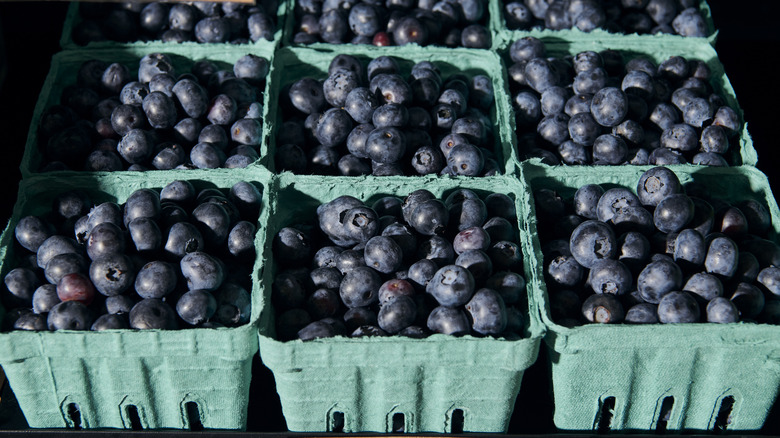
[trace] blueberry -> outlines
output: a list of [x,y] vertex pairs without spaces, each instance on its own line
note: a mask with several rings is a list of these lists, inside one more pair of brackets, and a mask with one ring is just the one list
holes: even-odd
[[31,269],[20,267],[12,270],[4,277],[4,282],[9,292],[13,295],[26,301],[31,300],[35,291],[41,284],[35,272]]
[[533,58],[528,60],[524,69],[525,79],[530,87],[540,94],[549,88],[558,85],[558,79],[553,66],[549,61],[543,58]]
[[167,254],[176,258],[181,258],[189,253],[201,250],[205,248],[205,241],[200,232],[193,224],[186,222],[175,222],[168,231],[168,236],[164,245],[164,249]]
[[129,314],[130,327],[134,329],[155,329],[168,330],[177,328],[176,315],[175,311],[165,302],[156,298],[146,298],[134,305]]
[[312,78],[302,78],[292,84],[288,92],[291,103],[297,110],[305,114],[314,114],[320,112],[324,107],[326,103],[321,83]]
[[428,259],[432,260],[441,266],[454,263],[455,255],[452,245],[447,239],[441,236],[435,235],[430,237],[430,239],[420,242],[417,254],[418,258]]
[[731,278],[737,270],[739,250],[735,242],[726,236],[721,237],[716,237],[710,241],[704,263],[705,269],[709,273],[721,276],[725,278]]
[[[386,73],[381,73],[370,79],[369,90],[380,97],[380,102],[389,103],[395,103],[405,105],[411,104],[413,100],[413,93],[410,85],[398,74]],[[370,72],[368,77],[371,77]]]
[[24,248],[35,253],[42,243],[52,235],[53,231],[50,225],[49,225],[41,219],[35,216],[26,216],[21,218],[14,228],[14,234],[17,242]]
[[[596,154],[596,147],[594,144],[596,141],[605,136],[600,136],[601,128],[596,122],[590,113],[580,113],[573,116],[569,119],[568,126],[569,135],[574,142],[586,146],[594,146],[594,157]],[[600,144],[599,148],[604,148]],[[598,155],[607,155],[602,153],[601,153]]]
[[367,136],[365,147],[366,155],[374,161],[380,163],[390,163],[397,162],[404,154],[406,150],[406,139],[403,131],[393,127],[388,127],[384,128],[376,128]]
[[427,323],[427,328],[434,332],[452,335],[464,335],[469,333],[471,329],[468,319],[465,313],[461,310],[444,306],[440,306],[433,309],[428,316]]
[[599,163],[613,165],[621,164],[625,161],[628,153],[628,148],[625,142],[621,137],[611,134],[605,134],[597,137],[593,143],[593,159],[595,163]]
[[757,287],[751,284],[742,282],[737,284],[730,298],[731,302],[735,305],[738,310],[741,319],[754,319],[761,313],[765,305],[766,299],[764,293]]
[[130,329],[128,315],[112,314],[103,314],[96,319],[91,326],[90,330],[94,331],[98,331],[120,329]]
[[625,322],[632,324],[649,324],[658,323],[657,305],[649,303],[640,303],[634,305],[629,308],[625,315]]
[[449,213],[444,203],[437,199],[431,199],[417,203],[409,218],[408,222],[418,233],[429,236],[437,234],[442,234],[445,230],[449,221]]
[[345,274],[339,290],[340,295],[345,305],[351,308],[368,306],[378,301],[378,292],[382,282],[377,272],[371,268],[363,266],[359,266],[349,271]]
[[267,14],[258,12],[248,15],[246,24],[249,32],[249,38],[252,42],[256,42],[262,39],[269,41],[273,41],[276,27],[271,16]]
[[359,206],[348,210],[341,221],[342,242],[354,244],[366,242],[377,234],[378,230],[378,223],[376,213],[368,207],[363,206]]
[[135,289],[139,296],[143,298],[162,298],[168,295],[176,288],[177,282],[177,276],[175,268],[171,265],[162,261],[152,261],[145,264],[138,272],[135,278]]
[[173,127],[177,122],[177,114],[175,104],[173,99],[164,93],[157,91],[152,91],[143,98],[142,106],[149,123],[153,128],[160,129],[165,129]]
[[720,323],[730,323],[739,322],[739,311],[732,301],[724,297],[720,296],[714,298],[708,302],[706,309],[706,316],[707,322]]
[[105,308],[107,313],[112,314],[128,314],[137,301],[135,299],[127,295],[116,295],[112,296],[106,297],[105,304]]
[[209,291],[214,291],[221,285],[225,278],[225,274],[223,265],[221,261],[206,253],[202,252],[192,252],[184,256],[181,260],[180,264],[182,275],[186,281],[189,290],[202,289]]
[[47,319],[47,315],[28,312],[20,315],[19,318],[14,321],[13,326],[14,330],[41,331],[48,330]]
[[596,207],[596,212],[598,220],[605,222],[611,221],[616,214],[623,209],[630,207],[640,207],[640,202],[638,197],[629,190],[621,187],[617,187],[606,190],[600,198]]
[[463,267],[469,270],[474,278],[476,284],[482,284],[489,278],[493,271],[492,261],[485,251],[476,249],[462,252],[455,260],[455,264]]
[[49,261],[56,256],[65,253],[70,253],[83,254],[83,248],[73,239],[59,235],[53,235],[44,241],[37,249],[36,256],[38,267],[45,268]]
[[[527,61],[536,58],[540,58],[544,57],[546,50],[544,43],[540,39],[529,36],[518,39],[511,44],[509,51],[510,56],[513,62]],[[542,12],[541,17],[535,13],[536,18],[543,18],[544,13]]]
[[684,36],[697,37],[707,37],[707,28],[705,20],[699,12],[697,8],[690,7],[685,9],[678,15],[674,18],[671,24],[677,34]]
[[618,88],[612,87],[605,87],[595,93],[591,102],[591,112],[596,122],[605,127],[612,127],[617,125],[622,122],[628,112],[628,98],[624,92]]
[[597,209],[599,200],[604,193],[604,189],[600,185],[594,184],[587,184],[582,186],[575,192],[573,201],[575,213],[587,219],[597,219]]
[[434,297],[441,305],[451,307],[459,306],[465,304],[472,296],[474,292],[475,283],[472,275],[469,270],[463,267],[455,265],[448,265],[439,269],[434,275],[426,287],[426,291]]
[[637,195],[642,204],[646,206],[656,206],[663,200],[672,195],[677,194],[682,192],[682,187],[679,180],[674,172],[665,167],[654,167],[644,172],[640,178],[636,188]]
[[217,304],[216,300],[212,294],[205,290],[190,290],[181,296],[176,303],[176,312],[187,324],[196,325],[201,324],[209,320],[215,313],[217,308]]
[[568,124],[569,126],[570,117],[561,113],[545,117],[544,116],[537,126],[537,133],[546,141],[554,145],[559,145],[570,138]]
[[464,307],[471,317],[472,323],[472,327],[475,332],[485,335],[496,335],[500,334],[506,329],[507,321],[507,316],[505,304],[500,294],[493,290],[485,288],[478,290],[471,299]]
[[658,318],[660,322],[665,324],[670,323],[692,323],[699,322],[701,318],[700,309],[698,303],[688,292],[673,291],[664,295],[660,300],[658,304]]
[[288,271],[283,271],[275,276],[272,286],[272,299],[276,307],[284,310],[302,306],[305,300],[306,294],[306,290],[303,281]]
[[55,284],[44,284],[35,289],[32,295],[32,308],[34,313],[41,314],[47,313],[57,304],[61,302],[57,294]]
[[719,279],[715,276],[704,272],[700,272],[691,276],[687,281],[683,287],[682,290],[692,294],[696,297],[699,297],[705,301],[710,301],[717,297],[722,297],[724,294],[723,286]]
[[47,319],[47,325],[49,330],[88,330],[93,321],[93,317],[92,313],[86,305],[78,301],[66,301],[56,305],[49,311]]
[[513,101],[513,106],[518,127],[526,127],[534,125],[541,119],[542,115],[541,102],[536,93],[524,90],[515,95]]
[[391,238],[383,236],[374,236],[365,243],[364,256],[366,265],[382,273],[390,273],[396,271],[401,265],[403,258],[403,253],[400,246]]
[[739,131],[740,125],[739,117],[734,110],[727,106],[720,106],[715,112],[713,119],[712,126],[721,126],[726,132],[727,136],[732,136]]
[[377,96],[364,87],[356,87],[349,91],[345,99],[344,108],[355,121],[359,123],[366,124],[372,121],[374,111],[378,108],[380,104]]
[[225,282],[214,294],[217,304],[217,308],[213,317],[215,321],[219,322],[227,326],[233,326],[247,323],[249,321],[251,312],[251,298],[249,292],[237,284]]
[[376,108],[372,115],[372,123],[377,128],[393,127],[400,128],[406,126],[409,120],[409,112],[406,106],[393,103],[387,103]]
[[452,148],[447,156],[447,167],[451,170],[453,175],[470,176],[479,176],[484,168],[485,162],[484,156],[480,148],[469,144],[459,144]]
[[600,294],[609,293],[607,294],[622,295],[627,294],[632,286],[633,278],[629,269],[622,262],[610,259],[603,259],[595,262],[590,269],[587,281],[595,293]]
[[231,222],[227,212],[222,206],[214,203],[202,203],[192,211],[192,221],[201,233],[207,245],[219,246],[225,242],[230,231]]
[[422,291],[425,290],[428,284],[438,270],[439,268],[435,261],[423,258],[410,265],[407,271],[407,278],[418,291]]
[[617,240],[614,233],[610,227],[602,222],[592,220],[588,220],[579,225],[572,233],[570,240],[570,246],[571,252],[579,264],[587,268],[591,268],[597,260],[614,257],[617,251]]
[[456,254],[461,254],[469,250],[478,250],[485,251],[490,247],[491,239],[490,235],[481,227],[477,226],[473,226],[460,231],[453,239],[453,248]]
[[583,301],[581,311],[586,320],[597,323],[618,323],[623,321],[625,317],[625,313],[622,305],[616,296],[611,294],[595,294],[590,296]]
[[694,211],[694,206],[692,201],[687,195],[679,193],[667,197],[658,204],[653,214],[653,220],[657,229],[665,233],[675,233],[681,230],[693,219]]
[[640,273],[636,281],[637,289],[642,298],[647,302],[657,304],[663,296],[671,292],[680,290],[682,283],[682,272],[678,265],[671,260],[659,259],[649,263]]
[[595,67],[593,69],[578,71],[573,80],[572,87],[575,94],[580,95],[593,95],[595,94],[606,86],[608,77],[606,72],[603,68]]
[[417,307],[412,297],[401,295],[390,298],[381,304],[377,317],[377,322],[380,328],[390,334],[395,334],[412,325],[415,321],[417,317]]
[[64,275],[75,273],[85,273],[87,269],[88,263],[82,255],[75,253],[64,253],[53,257],[47,264],[44,270],[44,275],[49,283],[56,284]]

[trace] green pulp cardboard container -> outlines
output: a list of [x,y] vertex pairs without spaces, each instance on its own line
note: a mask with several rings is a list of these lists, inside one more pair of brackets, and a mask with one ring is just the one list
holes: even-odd
[[[542,273],[544,268],[540,242],[537,237],[527,249],[531,254],[529,287],[547,331],[545,342],[549,355],[555,408],[554,421],[557,428],[567,431],[593,431],[607,428],[618,431],[680,430],[705,432],[757,430],[761,428],[775,400],[780,384],[780,326],[745,322],[725,324],[706,323],[627,325],[591,324],[570,328],[557,324],[551,317],[550,302]],[[752,199],[765,203],[772,215],[770,238],[776,241],[780,228],[780,213],[764,174],[749,166],[734,168],[714,168],[670,165],[683,184],[694,182],[706,185],[712,197],[730,202]],[[525,162],[521,170],[530,190],[545,188],[556,190],[563,199],[570,199],[578,187],[592,183],[600,184],[607,188],[621,186],[635,191],[639,178],[648,166],[611,168],[609,173],[593,167],[549,167]],[[535,236],[538,228],[537,218],[532,216],[526,219],[526,232]]]
[[[276,267],[270,249],[266,248],[265,292],[263,299],[264,318],[270,318],[270,322],[261,320],[259,336],[261,360],[273,372],[288,430],[311,432],[396,432],[399,425],[407,433],[434,432],[506,432],[524,372],[536,359],[542,333],[541,323],[535,315],[529,316],[522,339],[455,337],[438,334],[420,340],[396,336],[365,338],[338,337],[304,342],[299,340],[282,342],[276,340],[270,293]],[[445,179],[437,178],[369,177],[341,177],[295,176],[285,173],[278,178],[278,189],[272,191],[270,222],[267,229],[269,240],[281,227],[303,223],[316,223],[316,206],[342,195],[350,195],[369,203],[382,196],[392,195],[401,197],[423,186],[439,198],[457,188],[470,188],[483,197],[492,192],[500,192],[515,197],[519,188],[517,179],[510,177]],[[524,204],[516,203],[518,209],[525,209]]]
[[[221,47],[229,44],[210,43],[206,44],[195,41],[189,41],[181,43],[164,43],[160,40],[119,42],[115,41],[93,41],[83,46],[78,44],[73,40],[72,35],[74,28],[84,20],[79,11],[80,2],[74,1],[69,4],[65,17],[59,43],[61,48],[65,50],[75,50],[125,47],[129,46],[136,47],[142,47],[152,44],[166,44],[170,46],[196,46],[200,45],[213,46],[211,50],[220,51]],[[284,0],[280,0],[276,13],[276,30],[272,41],[262,39],[256,42],[250,42],[241,46],[251,49],[267,46],[271,47],[275,47],[279,45],[282,39],[283,27],[286,20],[288,5],[288,1]],[[252,6],[255,3],[246,3],[246,7]]]
[[510,99],[506,90],[506,73],[500,60],[495,53],[474,49],[451,49],[435,47],[406,46],[402,47],[380,47],[356,45],[335,46],[330,44],[327,50],[324,45],[316,49],[308,48],[282,48],[277,51],[269,74],[271,85],[265,106],[263,142],[260,153],[262,163],[275,172],[276,135],[284,120],[279,107],[280,94],[285,87],[300,79],[307,77],[323,80],[328,77],[328,68],[333,58],[340,54],[349,54],[361,60],[365,66],[373,59],[380,56],[391,56],[399,63],[402,77],[407,77],[415,63],[423,61],[433,62],[440,70],[443,80],[454,74],[464,74],[469,77],[482,74],[492,79],[495,96],[494,104],[489,116],[491,120],[494,140],[493,148],[501,173],[511,174],[518,164],[510,121],[512,117]]
[[[29,426],[35,428],[101,428],[186,429],[202,426],[208,429],[246,429],[252,359],[258,350],[257,327],[261,308],[259,282],[265,265],[259,257],[252,268],[252,311],[249,323],[235,328],[162,330],[131,330],[31,332],[15,331],[0,333],[0,363]],[[53,198],[58,194],[73,189],[85,190],[95,202],[124,202],[133,191],[142,188],[161,188],[172,181],[182,179],[183,174],[172,170],[110,177],[81,174],[66,177],[33,177],[20,184],[19,199],[10,222],[0,239],[0,272],[3,276],[16,266],[20,247],[14,243],[14,226],[25,215],[40,215],[50,212]],[[252,182],[263,192],[263,201],[255,243],[257,248],[263,248],[265,236],[264,225],[270,216],[267,207],[267,172],[213,170],[192,172],[185,178],[199,189],[212,187],[228,189],[241,180]],[[0,305],[0,323],[6,310]]]
[[513,41],[526,36],[533,36],[539,38],[559,38],[571,41],[591,39],[596,40],[606,37],[616,36],[622,38],[633,40],[645,39],[659,43],[663,40],[670,38],[677,39],[686,44],[706,44],[714,47],[718,33],[713,21],[712,12],[706,1],[702,0],[698,2],[698,9],[704,19],[707,26],[707,37],[687,37],[671,34],[663,34],[655,35],[651,34],[641,35],[635,33],[631,34],[620,34],[601,29],[596,29],[590,32],[584,32],[575,27],[570,29],[558,30],[543,29],[515,30],[508,29],[506,22],[504,8],[511,0],[490,0],[490,27],[493,35],[498,35],[498,41],[494,40],[494,45]]
[[[688,60],[704,61],[711,71],[710,83],[714,91],[724,98],[726,104],[738,114],[741,128],[737,135],[737,147],[732,146],[724,156],[732,166],[745,165],[756,166],[758,156],[747,128],[747,124],[733,88],[714,48],[708,44],[688,38],[668,36],[641,37],[604,34],[597,37],[586,37],[584,33],[581,38],[567,39],[554,33],[548,33],[538,36],[545,44],[547,56],[554,57],[563,57],[572,56],[584,51],[600,52],[607,49],[619,51],[622,55],[625,63],[634,58],[648,58],[657,65],[673,56],[681,56]],[[519,35],[509,40],[504,41],[499,51],[507,67],[513,64],[509,56],[509,49],[512,43],[525,35]],[[518,137],[528,131],[516,133]],[[512,120],[514,129],[514,117]]]
[[[334,44],[322,42],[318,42],[310,44],[300,44],[293,41],[295,35],[300,24],[300,20],[295,11],[298,0],[286,0],[289,4],[285,19],[281,44],[282,47],[306,47],[316,49],[326,49],[335,46],[347,46],[353,44],[348,41],[338,44]],[[500,0],[481,0],[485,5],[483,19],[478,22],[486,27],[491,35],[491,45],[490,50],[494,50],[502,39],[498,33],[499,27],[494,25],[496,11],[501,12]],[[406,45],[405,47],[422,47],[415,43]],[[423,47],[434,47],[443,48],[447,46],[428,45]],[[347,33],[349,39],[354,35],[350,30]],[[370,44],[360,45],[370,47]],[[404,46],[389,46],[398,48]],[[478,50],[488,50],[486,49],[475,49]]]
[[[40,173],[40,169],[44,164],[43,155],[38,144],[38,129],[41,117],[47,108],[59,104],[62,94],[68,87],[76,84],[78,72],[83,63],[90,60],[98,60],[111,63],[116,62],[122,63],[129,68],[131,77],[137,80],[138,63],[144,56],[151,53],[163,53],[168,55],[173,62],[176,74],[190,73],[192,65],[199,60],[210,60],[220,68],[232,71],[234,63],[242,56],[252,54],[263,57],[271,63],[273,59],[274,46],[270,44],[256,45],[224,45],[184,44],[178,45],[159,43],[145,43],[145,44],[62,51],[53,56],[51,66],[40,92],[29,127],[26,145],[20,168],[23,178]],[[263,104],[267,106],[269,80],[267,78],[263,95]],[[76,174],[82,171],[54,171],[55,174]]]

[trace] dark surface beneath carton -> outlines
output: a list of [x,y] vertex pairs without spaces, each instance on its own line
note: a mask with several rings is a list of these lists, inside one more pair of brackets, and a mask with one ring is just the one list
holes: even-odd
[[[4,61],[7,67],[5,79],[0,85],[0,151],[0,224],[5,225],[10,217],[21,175],[18,169],[31,117],[38,93],[48,71],[52,54],[59,50],[59,38],[68,2],[0,2],[0,27],[5,45],[5,59],[0,59],[0,72]],[[777,198],[780,176],[776,164],[780,158],[775,134],[778,130],[776,105],[780,100],[780,82],[775,77],[777,55],[780,51],[780,28],[775,24],[780,13],[780,2],[735,2],[728,0],[709,0],[713,18],[719,33],[716,48],[745,114],[749,130],[759,155],[758,168],[766,173]],[[536,435],[556,432],[552,422],[553,403],[548,385],[549,371],[546,366],[547,352],[542,348],[537,363],[526,371],[509,429],[509,434]],[[312,434],[287,434],[271,372],[260,363],[258,356],[253,363],[247,430],[261,436],[316,436]],[[60,433],[51,431],[29,431],[7,383],[0,394],[0,435],[40,437]],[[764,428],[750,436],[780,436],[780,409],[776,405]],[[139,433],[97,432],[98,436],[139,436]],[[244,436],[249,434],[207,432],[199,436]],[[565,434],[572,437],[584,435]],[[695,434],[703,431],[687,431]]]

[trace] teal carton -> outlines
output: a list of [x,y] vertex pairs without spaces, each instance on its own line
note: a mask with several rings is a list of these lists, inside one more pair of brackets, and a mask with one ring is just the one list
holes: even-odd
[[[285,19],[281,42],[281,47],[306,47],[316,49],[321,49],[336,46],[348,46],[354,44],[350,41],[355,35],[351,30],[347,30],[344,42],[336,44],[321,42],[316,42],[308,44],[304,44],[295,42],[295,35],[301,27],[301,22],[300,17],[296,15],[296,9],[300,0],[289,0],[285,2],[289,4]],[[502,39],[497,31],[499,27],[494,25],[496,11],[502,14],[501,7],[499,4],[501,0],[479,0],[483,3],[484,9],[484,14],[482,18],[478,23],[484,26],[490,32],[491,38],[491,45],[489,49],[494,50]],[[346,11],[345,18],[348,18],[350,5],[343,8],[342,11]],[[422,47],[415,43],[405,45],[405,47]],[[444,18],[437,16],[434,12],[434,17],[439,21],[444,22]],[[445,46],[427,45],[424,47],[435,47],[444,48]],[[457,26],[462,30],[466,24],[461,23]],[[392,32],[389,31],[391,43],[393,39]],[[360,45],[369,47],[373,44],[361,44]],[[458,45],[460,48],[460,37],[458,37]],[[300,8],[297,13],[301,15]],[[417,5],[417,1],[412,4]],[[391,7],[389,12],[393,12]],[[432,11],[423,11],[429,13]],[[396,48],[401,47],[396,45]],[[319,41],[319,34],[317,38]]]
[[510,30],[507,26],[504,6],[512,1],[508,0],[490,0],[491,15],[490,20],[491,29],[494,35],[498,35],[499,43],[518,39],[527,36],[533,36],[539,38],[559,38],[572,41],[592,39],[597,40],[604,37],[617,36],[626,40],[634,41],[649,40],[661,44],[670,38],[678,40],[686,44],[706,44],[714,47],[717,40],[718,32],[713,21],[712,12],[709,6],[705,0],[698,1],[697,9],[705,21],[707,32],[707,37],[686,37],[674,34],[622,34],[598,28],[590,32],[584,32],[575,27],[561,30],[540,29],[518,30]]
[[[535,361],[542,333],[540,321],[533,314],[525,321],[524,334],[520,339],[457,337],[438,334],[422,339],[414,339],[397,336],[364,338],[337,337],[304,342],[299,340],[283,342],[276,340],[273,308],[269,303],[274,272],[278,270],[269,247],[264,258],[270,262],[265,272],[264,317],[271,321],[261,321],[259,336],[261,360],[273,372],[288,428],[293,431],[318,432],[438,432],[506,432],[524,371]],[[278,178],[278,189],[273,191],[268,240],[282,227],[316,220],[315,207],[343,195],[350,195],[369,203],[388,194],[401,197],[423,186],[439,198],[457,188],[470,188],[482,197],[492,191],[515,197],[518,181],[511,177],[455,179],[420,178],[411,181],[403,177],[294,177],[284,174]],[[518,209],[525,208],[523,204],[516,203]]]
[[366,66],[371,60],[380,56],[391,56],[399,63],[401,77],[407,78],[414,64],[423,61],[430,61],[439,68],[444,79],[454,74],[463,74],[470,78],[477,75],[486,75],[492,80],[495,96],[495,100],[489,115],[494,139],[492,148],[499,166],[501,173],[512,173],[518,162],[516,156],[516,148],[512,147],[513,141],[513,134],[510,127],[511,109],[509,97],[506,91],[506,73],[500,60],[495,53],[474,49],[451,49],[435,47],[380,47],[356,45],[335,46],[330,44],[326,49],[323,45],[316,49],[306,48],[283,48],[276,52],[270,74],[271,88],[267,97],[266,113],[264,115],[264,142],[261,151],[261,160],[271,171],[276,171],[275,156],[277,147],[276,140],[278,132],[284,122],[280,108],[280,95],[286,87],[298,80],[307,77],[323,80],[328,77],[328,68],[333,58],[340,54],[348,54],[356,57]]
[[[160,40],[143,40],[122,42],[106,40],[100,41],[91,41],[85,45],[78,45],[73,38],[73,31],[86,20],[79,10],[81,3],[76,1],[70,3],[66,12],[59,43],[61,48],[67,50],[73,50],[130,47],[142,48],[150,44],[166,44],[172,46],[190,46],[205,45],[196,41],[187,41],[180,43],[164,43]],[[242,44],[248,48],[275,47],[280,44],[289,1],[280,0],[275,13],[276,27],[272,41],[263,39],[253,42]],[[207,45],[213,46],[212,50],[219,50],[218,48],[227,44],[212,43]],[[246,8],[254,6],[254,2],[243,4]],[[140,24],[140,17],[136,17],[136,24]],[[147,3],[138,3],[143,7]]]
[[[258,286],[265,264],[259,257],[252,268],[252,311],[249,323],[234,328],[162,330],[130,330],[33,332],[15,331],[0,333],[0,363],[29,426],[33,428],[51,428],[186,429],[203,427],[209,429],[246,429],[252,359],[258,352],[257,330],[261,309]],[[99,177],[92,175],[76,175],[65,178],[50,177],[26,179],[21,183],[18,202],[10,222],[0,239],[0,272],[3,276],[17,265],[17,246],[14,241],[14,227],[22,216],[46,214],[56,194],[75,189],[85,190],[95,202],[123,202],[134,191],[141,188],[160,188],[172,181],[182,179],[181,172],[162,171],[131,176]],[[256,248],[262,248],[265,236],[264,225],[268,219],[267,173],[217,170],[206,172],[194,172],[187,178],[197,188],[229,188],[242,179],[253,183],[263,192],[263,203],[255,242]],[[7,309],[0,306],[0,320]]]
[[[192,65],[199,60],[209,60],[216,64],[218,68],[232,71],[234,63],[241,57],[248,54],[252,54],[268,59],[269,65],[273,61],[274,45],[222,45],[186,44],[176,45],[160,43],[144,43],[146,44],[97,48],[88,50],[73,50],[59,52],[53,56],[51,66],[40,92],[29,127],[26,145],[20,168],[23,178],[41,173],[41,169],[45,164],[42,150],[39,144],[39,127],[41,117],[48,107],[59,104],[62,96],[68,88],[77,84],[78,72],[84,62],[94,60],[111,63],[118,62],[129,67],[130,77],[137,81],[138,63],[145,55],[153,53],[163,53],[169,56],[173,64],[176,74],[190,73]],[[269,82],[267,77],[262,99],[267,99]],[[70,170],[62,171],[58,170],[57,173],[72,174],[78,172]]]
[[[732,147],[723,155],[731,166],[745,165],[756,166],[758,156],[748,129],[743,110],[739,105],[738,99],[715,49],[708,44],[697,43],[696,39],[668,36],[660,36],[645,38],[608,34],[603,35],[568,39],[546,30],[544,35],[536,35],[545,45],[547,56],[562,58],[572,56],[584,51],[594,51],[615,50],[621,54],[624,62],[637,58],[648,58],[657,65],[673,56],[680,56],[690,61],[697,60],[706,63],[710,70],[710,82],[714,92],[722,97],[727,105],[737,113],[741,127],[737,134],[736,142],[732,142]],[[509,49],[512,43],[526,35],[514,35],[511,39],[504,41],[500,52],[507,68],[513,64],[509,56]],[[518,137],[524,132],[517,132]]]
[[[530,289],[547,331],[544,342],[549,356],[554,403],[554,424],[562,431],[660,431],[664,430],[705,432],[758,430],[762,427],[774,403],[780,383],[780,326],[745,322],[726,324],[703,323],[689,324],[588,324],[570,329],[553,321],[543,271],[541,246],[537,238],[530,241]],[[772,215],[770,238],[776,240],[780,229],[780,213],[764,174],[749,166],[734,168],[711,168],[691,166],[672,166],[683,184],[694,182],[705,184],[712,196],[730,202],[753,199],[765,204]],[[550,168],[533,163],[524,163],[521,170],[529,190],[553,189],[564,199],[570,199],[578,187],[593,183],[609,187],[623,186],[635,191],[640,176],[648,167],[622,167],[603,172],[591,167]],[[537,234],[538,220],[532,216],[526,219],[526,232],[533,236]]]

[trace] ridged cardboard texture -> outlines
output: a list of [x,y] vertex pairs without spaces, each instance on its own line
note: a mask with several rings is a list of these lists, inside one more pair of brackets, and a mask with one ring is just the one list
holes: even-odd
[[355,56],[362,61],[364,66],[372,59],[381,56],[390,56],[395,58],[401,69],[401,75],[407,77],[414,63],[425,61],[433,62],[440,70],[444,79],[454,74],[464,74],[470,78],[481,73],[492,79],[495,96],[493,107],[489,114],[492,124],[494,139],[493,147],[501,172],[512,173],[517,163],[516,150],[513,146],[513,134],[510,127],[510,118],[514,118],[505,84],[506,74],[499,58],[495,53],[473,49],[450,49],[435,47],[406,46],[400,47],[380,47],[357,45],[329,45],[330,50],[323,48],[283,48],[276,52],[270,75],[272,85],[267,98],[266,112],[264,116],[264,142],[261,151],[261,160],[270,170],[275,171],[276,134],[283,122],[279,106],[279,93],[295,81],[307,77],[323,80],[327,78],[330,62],[337,54],[347,54]]
[[[532,315],[528,318],[524,336],[517,340],[436,335],[421,340],[399,337],[350,338],[340,337],[303,342],[299,340],[284,342],[275,340],[270,293],[275,267],[269,251],[265,257],[272,262],[266,270],[264,304],[270,323],[260,323],[260,358],[273,372],[288,428],[293,431],[322,432],[341,430],[345,432],[393,432],[394,416],[403,414],[403,430],[408,433],[461,431],[466,432],[504,432],[508,426],[524,371],[535,361],[542,334],[540,319]],[[314,222],[316,206],[342,195],[350,195],[367,202],[389,195],[402,197],[418,188],[425,188],[440,197],[459,187],[472,189],[482,196],[492,192],[500,192],[515,197],[518,181],[511,177],[474,178],[334,177],[303,176],[299,178],[284,172],[277,180],[279,187],[274,196],[268,231],[270,237],[285,225]]]
[[[61,96],[67,87],[76,84],[78,71],[83,63],[93,59],[108,62],[119,62],[129,67],[131,78],[137,78],[138,66],[139,62],[144,55],[152,53],[165,53],[170,57],[177,74],[188,73],[195,62],[205,59],[214,62],[221,68],[232,70],[235,62],[241,57],[248,54],[264,57],[270,64],[273,60],[274,48],[273,44],[249,45],[225,45],[144,43],[143,44],[78,50],[62,51],[53,56],[50,69],[39,94],[28,131],[27,140],[20,167],[23,178],[38,174],[43,163],[43,157],[38,144],[38,128],[42,114],[51,106],[60,103]],[[270,74],[268,75],[263,92],[263,105],[267,107],[267,99]],[[77,174],[81,171],[57,171],[49,174]]]
[[[165,44],[171,46],[199,46],[197,45],[213,46],[211,51],[224,46],[227,44],[209,44],[199,43],[195,41],[189,41],[181,43],[164,43],[160,40],[127,42],[105,41],[93,41],[83,46],[76,44],[71,36],[74,29],[83,19],[79,12],[79,8],[80,2],[75,1],[70,3],[67,9],[59,42],[61,48],[67,50],[86,50],[111,48],[134,47],[142,48],[149,45]],[[283,29],[286,19],[289,1],[281,0],[279,3],[276,13],[276,30],[272,41],[262,39],[256,42],[250,42],[241,46],[249,49],[253,49],[266,46],[271,47],[277,47],[281,42]]]
[[[133,428],[132,406],[136,409],[139,426],[145,429],[188,429],[196,418],[205,428],[226,429],[244,429],[246,425],[252,359],[258,350],[257,329],[261,305],[257,288],[265,265],[259,257],[252,270],[252,311],[249,323],[235,328],[162,330],[111,330],[99,332],[64,331],[38,332],[17,331],[0,333],[0,363],[29,425],[34,428],[67,428],[75,425],[71,410],[78,408],[81,428]],[[0,271],[3,275],[16,266],[14,243],[14,227],[21,217],[31,214],[43,214],[49,210],[55,195],[71,189],[85,190],[95,202],[111,201],[121,203],[134,191],[141,188],[162,188],[166,183],[185,178],[177,171],[117,175],[112,178],[76,174],[67,178],[35,177],[22,181],[18,200],[11,220],[0,239]],[[264,227],[268,217],[267,200],[268,173],[245,170],[191,171],[186,178],[198,188],[214,187],[228,189],[238,181],[251,181],[264,193],[255,246],[262,249],[265,236]],[[187,410],[197,406],[197,415]],[[0,306],[0,318],[5,309]]]
[[576,28],[560,30],[508,30],[504,14],[504,6],[509,0],[490,0],[490,25],[492,33],[499,36],[494,41],[494,45],[513,41],[526,36],[533,36],[539,38],[554,38],[571,41],[617,37],[633,41],[645,40],[660,45],[671,39],[678,40],[683,44],[689,44],[693,45],[704,44],[714,46],[717,40],[718,32],[713,21],[712,12],[707,2],[703,0],[699,2],[698,9],[705,21],[707,28],[707,37],[686,37],[678,35],[661,34],[657,35],[649,34],[645,35],[613,33],[603,29],[596,29],[591,32],[583,32]]
[[[555,408],[554,423],[560,430],[593,431],[606,424],[611,430],[630,431],[648,431],[663,427],[669,430],[712,431],[717,427],[735,431],[760,429],[773,405],[780,383],[780,326],[751,323],[715,324],[711,323],[632,325],[589,324],[573,328],[561,326],[551,319],[549,298],[543,277],[541,246],[537,237],[527,249],[531,254],[529,287],[547,330],[545,344],[549,352]],[[768,207],[773,219],[770,237],[776,241],[780,228],[780,213],[764,174],[749,166],[734,168],[711,168],[691,166],[671,166],[683,184],[693,181],[707,185],[713,197],[729,201],[756,199]],[[584,184],[595,183],[608,187],[623,186],[635,192],[640,175],[650,167],[622,167],[603,172],[601,168],[581,167],[552,168],[528,162],[521,169],[529,191],[545,188],[555,189],[565,200]],[[526,219],[527,233],[536,236],[537,222],[531,206],[531,216]],[[670,416],[659,423],[662,411],[670,407]],[[528,201],[533,207],[533,196],[528,192]],[[601,419],[611,413],[611,421]]]
[[[544,42],[548,57],[563,57],[572,56],[584,51],[593,51],[598,52],[609,49],[620,51],[625,62],[638,57],[648,58],[657,64],[674,56],[681,56],[689,60],[704,61],[711,71],[711,83],[715,92],[725,99],[726,104],[738,114],[741,128],[738,134],[737,147],[732,146],[724,156],[732,166],[745,165],[756,166],[758,156],[748,131],[743,111],[739,104],[736,94],[713,46],[695,39],[662,35],[652,37],[624,36],[605,33],[599,36],[581,33],[581,38],[567,39],[549,31],[542,35],[535,35]],[[507,67],[511,66],[512,62],[508,53],[512,43],[525,35],[521,35],[516,38],[504,41],[499,51]],[[513,117],[511,127],[515,127]]]

